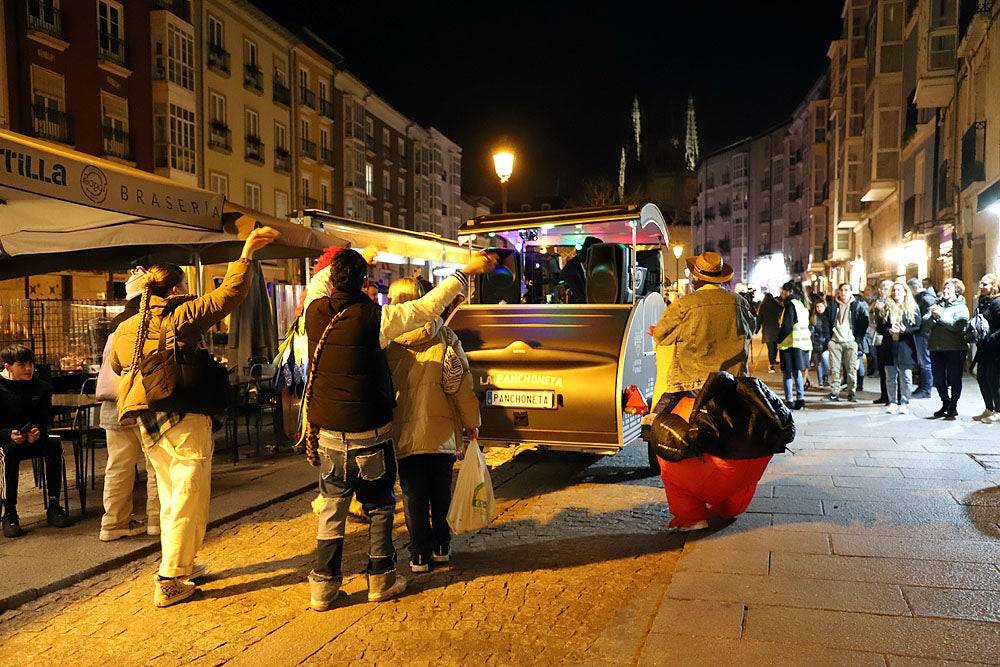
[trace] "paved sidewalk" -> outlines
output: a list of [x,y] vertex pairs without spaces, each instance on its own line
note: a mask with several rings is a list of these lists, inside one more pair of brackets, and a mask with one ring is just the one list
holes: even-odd
[[[69,586],[86,578],[159,551],[159,538],[144,535],[105,543],[98,540],[102,510],[103,474],[107,451],[97,450],[97,489],[90,489],[88,478],[87,514],[81,518],[77,491],[70,487],[70,512],[79,521],[71,528],[59,529],[47,525],[41,502],[41,492],[33,487],[30,464],[22,463],[18,507],[22,525],[29,533],[17,539],[0,538],[0,612],[16,607],[40,596]],[[233,465],[231,450],[217,452],[213,460],[212,494],[209,523],[212,527],[250,513],[270,504],[303,492],[315,486],[317,477],[303,455],[290,453],[287,447],[274,457],[242,457],[237,465]],[[144,512],[144,483],[139,483],[135,511],[141,516]],[[64,446],[71,481],[73,476],[72,453]]]
[[[798,435],[787,454],[774,457],[747,512],[732,523],[689,534],[672,579],[634,593],[629,604],[595,644],[587,664],[608,664],[633,655],[637,665],[883,665],[1000,665],[1000,425],[979,424],[970,418],[984,409],[975,379],[967,376],[955,422],[930,417],[941,405],[937,398],[912,401],[910,415],[892,415],[871,402],[878,394],[863,392],[859,403],[831,402],[818,389],[807,393],[805,410],[795,412]],[[638,639],[633,629],[643,618],[649,631]],[[780,374],[763,375],[779,393]],[[866,381],[877,388],[877,376]]]

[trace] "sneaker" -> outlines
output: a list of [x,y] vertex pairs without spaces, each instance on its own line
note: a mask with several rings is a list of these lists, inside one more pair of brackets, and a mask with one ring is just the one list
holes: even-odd
[[955,420],[958,414],[956,408],[952,407],[946,411],[945,416],[945,420]]
[[2,532],[4,537],[11,538],[19,537],[25,534],[19,523],[19,516],[15,513],[8,512],[2,519]]
[[1000,412],[995,412],[988,417],[983,419],[981,423],[989,423],[991,424],[1000,422]]
[[431,557],[432,562],[437,563],[446,563],[450,561],[450,556],[449,547],[445,546],[436,546],[433,550]]
[[899,406],[899,410],[898,413],[901,414],[909,414],[909,408],[908,404],[904,404]]
[[887,406],[886,410],[886,414],[896,414],[899,410],[899,406],[893,403],[891,403]]
[[102,528],[99,534],[99,540],[103,542],[108,542],[117,540],[123,538],[137,536],[147,532],[147,527],[144,522],[134,519],[130,519],[126,527],[122,528]]
[[75,519],[69,516],[68,511],[63,508],[56,502],[50,500],[49,506],[47,510],[46,518],[49,525],[59,528],[65,528],[74,525]]
[[775,373],[775,367],[773,366],[769,366],[769,372],[771,373]]
[[207,563],[203,562],[196,562],[192,568],[192,572],[186,577],[190,581],[200,578],[204,577],[208,571],[208,567]]
[[154,606],[160,608],[169,606],[186,599],[192,596],[197,590],[196,585],[190,581],[181,577],[167,579],[161,578],[158,574],[154,576]]
[[339,595],[341,583],[341,581],[332,577],[326,577],[310,572],[309,576],[310,592],[310,605],[311,609],[321,612],[329,610]]
[[973,420],[980,421],[984,421],[991,417],[995,413],[989,409],[985,409],[982,413],[973,417]]
[[419,554],[411,555],[410,562],[410,567],[412,572],[417,573],[424,573],[429,571],[430,569],[426,556]]
[[888,398],[884,397],[879,398],[872,401],[873,404],[878,404],[886,405],[890,404]]
[[839,401],[839,393],[833,392],[832,392],[828,394],[828,399],[832,401]]
[[916,399],[923,399],[930,398],[931,394],[929,390],[918,390],[911,395],[911,398]]
[[706,529],[710,526],[707,520],[702,520],[693,524],[683,525],[672,525],[668,524],[666,532],[671,533],[696,531]]
[[379,602],[393,598],[406,589],[406,580],[397,574],[396,570],[392,570],[387,572],[378,574],[368,574],[368,602]]
[[855,393],[856,392],[850,392],[848,396],[848,401],[854,403],[858,402],[857,401],[857,397]]
[[944,417],[948,414],[949,410],[946,406],[942,406],[942,407],[933,413],[931,414],[935,418],[939,418]]

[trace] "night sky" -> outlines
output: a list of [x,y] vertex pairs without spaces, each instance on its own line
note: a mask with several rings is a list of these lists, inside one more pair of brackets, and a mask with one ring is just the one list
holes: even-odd
[[744,0],[663,0],[651,2],[557,2],[509,0],[505,2],[361,2],[289,0],[253,0],[270,15],[289,27],[302,22],[345,57],[344,67],[405,116],[425,127],[435,127],[463,148],[463,192],[499,199],[499,185],[492,166],[492,149],[505,136],[518,154],[508,196],[512,205],[536,196],[579,194],[585,181],[606,178],[616,183],[621,148],[631,129],[632,99],[639,97],[644,139],[675,134],[682,139],[687,96],[694,97],[702,155],[759,132],[789,117],[827,66],[828,44],[840,36],[842,0],[769,0],[761,3]]

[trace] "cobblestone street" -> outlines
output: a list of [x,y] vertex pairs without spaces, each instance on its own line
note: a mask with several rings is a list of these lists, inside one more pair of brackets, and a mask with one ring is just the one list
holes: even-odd
[[397,546],[400,550],[400,570],[411,583],[403,597],[380,605],[366,602],[364,525],[351,522],[347,543],[344,591],[335,608],[325,614],[309,611],[307,582],[316,527],[309,509],[310,494],[298,496],[210,532],[199,558],[209,563],[210,573],[193,600],[165,609],[153,609],[151,595],[157,556],[148,557],[26,604],[0,616],[0,639],[6,656],[16,656],[14,665],[103,665],[111,656],[120,665],[233,664],[555,664],[579,661],[607,624],[632,602],[630,593],[660,583],[665,589],[684,540],[661,532],[667,515],[659,478],[644,476],[645,448],[633,445],[614,457],[599,460],[584,456],[508,450],[489,451],[500,515],[490,529],[454,539],[452,563],[428,574],[412,575],[406,565],[405,534],[401,512],[397,513]]

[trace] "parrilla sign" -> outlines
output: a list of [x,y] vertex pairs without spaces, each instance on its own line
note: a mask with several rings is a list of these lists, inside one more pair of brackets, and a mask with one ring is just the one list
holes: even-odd
[[137,218],[169,221],[199,228],[218,231],[222,228],[221,216],[223,203],[222,195],[176,183],[152,174],[105,161],[99,161],[88,155],[33,143],[29,138],[0,131],[0,185],[29,193],[133,216]]

